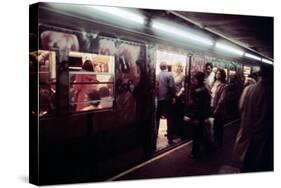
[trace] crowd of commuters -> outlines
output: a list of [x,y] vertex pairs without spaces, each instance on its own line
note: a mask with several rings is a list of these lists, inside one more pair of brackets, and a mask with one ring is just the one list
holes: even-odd
[[[239,156],[243,165],[242,171],[245,172],[269,170],[273,170],[273,66],[261,66],[260,72],[251,74],[246,78],[243,84],[237,75],[229,75],[227,80],[225,70],[219,68],[214,72],[212,63],[206,63],[204,72],[196,72],[191,76],[190,95],[189,99],[184,103],[184,99],[183,95],[185,86],[185,77],[183,73],[181,65],[176,65],[176,72],[174,75],[167,70],[167,64],[163,61],[160,65],[161,72],[157,77],[157,89],[158,93],[157,98],[157,133],[159,126],[159,121],[162,116],[167,117],[167,136],[169,144],[174,144],[173,139],[182,136],[179,132],[183,133],[183,117],[188,116],[188,122],[192,127],[192,136],[193,142],[191,158],[199,158],[211,151],[223,150],[224,125],[231,119],[240,119],[240,125],[234,148],[235,153]],[[212,130],[208,130],[207,122],[210,117],[214,118],[213,126],[211,126]]]

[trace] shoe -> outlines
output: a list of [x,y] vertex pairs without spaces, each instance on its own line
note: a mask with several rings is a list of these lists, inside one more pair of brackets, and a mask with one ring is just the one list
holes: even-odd
[[170,145],[172,145],[176,143],[172,140],[169,140],[168,143]]

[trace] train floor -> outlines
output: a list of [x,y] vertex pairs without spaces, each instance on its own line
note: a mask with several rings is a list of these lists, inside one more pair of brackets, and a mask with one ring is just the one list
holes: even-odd
[[[167,133],[167,120],[161,118],[160,120],[158,133],[157,142],[156,150],[159,151],[160,151],[170,146],[168,142]],[[182,141],[181,140],[181,139],[179,138],[177,138],[172,141],[176,144]]]
[[192,145],[191,141],[178,146],[147,161],[112,178],[109,180],[123,180],[146,179],[158,178],[179,177],[193,176],[208,175],[225,174],[234,173],[240,173],[241,164],[238,159],[233,152],[233,148],[235,139],[239,125],[239,121],[234,122],[229,124],[224,128],[224,141],[222,149],[211,154],[207,155],[202,158],[198,159],[193,159],[190,157]]

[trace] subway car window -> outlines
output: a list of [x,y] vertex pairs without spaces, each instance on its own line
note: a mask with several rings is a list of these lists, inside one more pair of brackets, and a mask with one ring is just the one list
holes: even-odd
[[111,109],[113,108],[114,94],[114,57],[87,53],[73,52],[69,52],[69,77],[70,111],[75,112],[80,112],[94,110],[100,110]]

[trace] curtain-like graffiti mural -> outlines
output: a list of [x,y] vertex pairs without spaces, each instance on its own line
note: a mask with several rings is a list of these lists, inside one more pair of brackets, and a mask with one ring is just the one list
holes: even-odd
[[115,60],[116,82],[115,80],[116,85],[115,90],[116,88],[116,107],[114,110],[114,117],[110,117],[115,120],[113,121],[117,124],[121,123],[125,121],[130,124],[135,124],[136,118],[136,101],[133,95],[134,90],[140,81],[140,72],[139,67],[136,62],[140,57],[141,50],[141,46],[120,41],[116,40],[112,40],[104,38],[99,41],[99,53],[105,55],[110,55],[115,56]]

